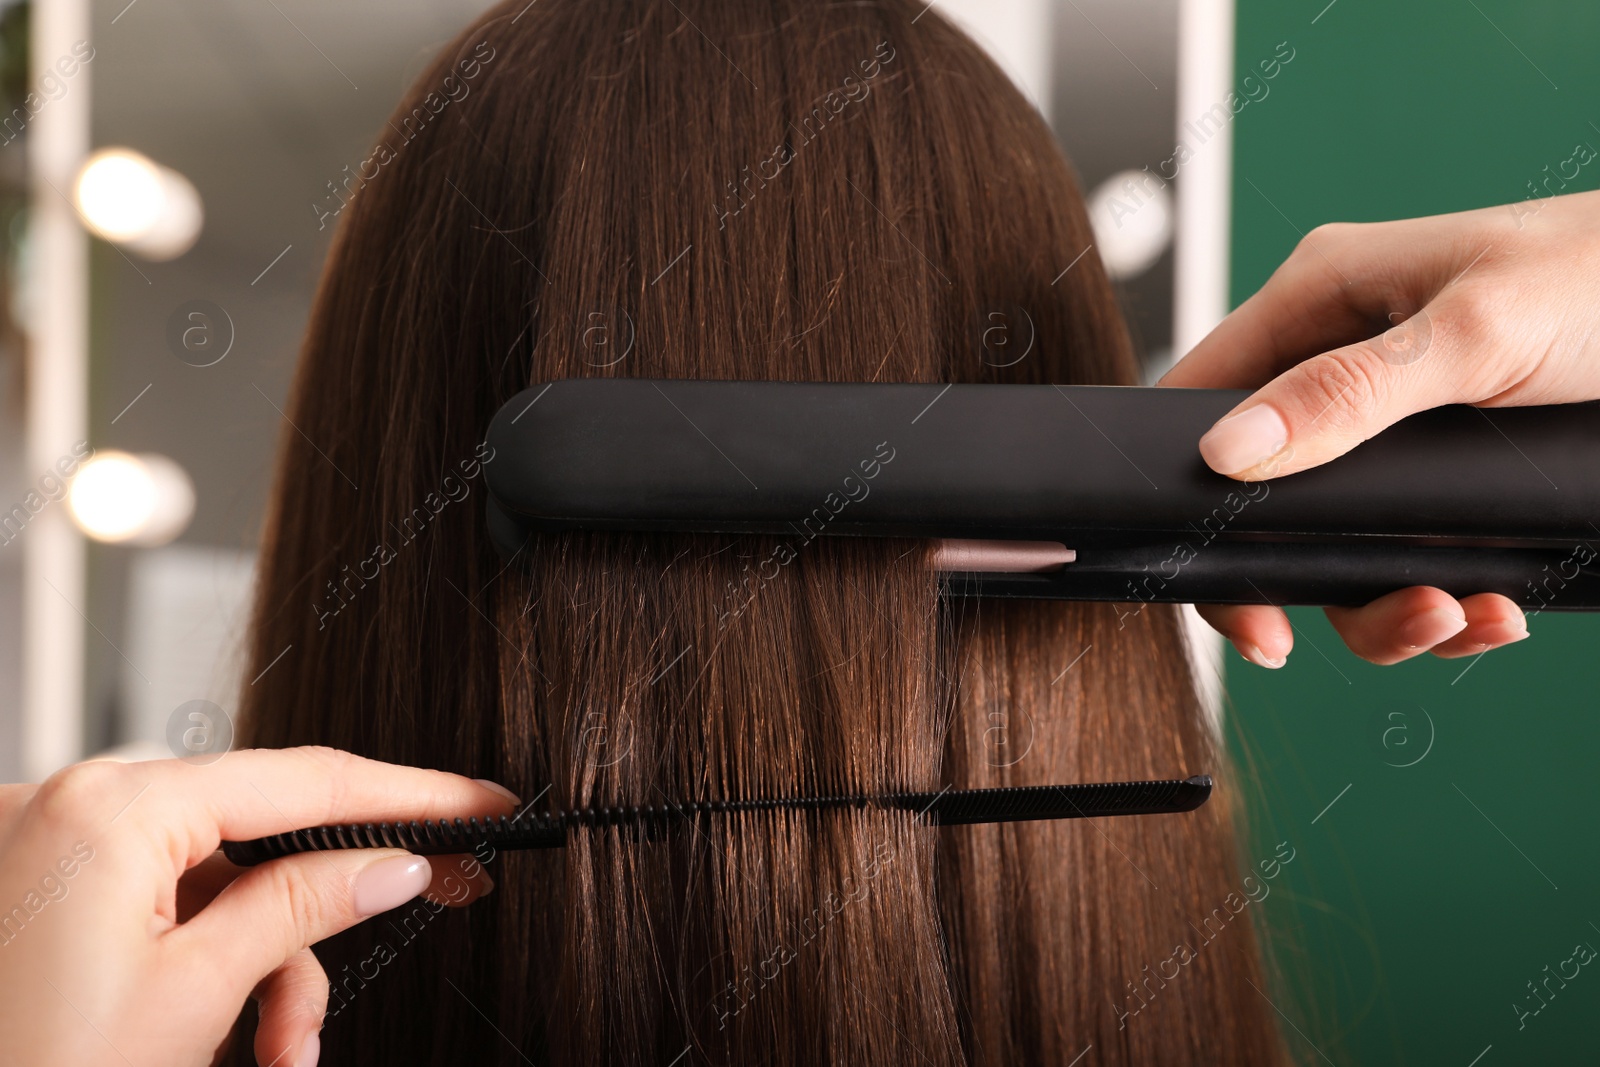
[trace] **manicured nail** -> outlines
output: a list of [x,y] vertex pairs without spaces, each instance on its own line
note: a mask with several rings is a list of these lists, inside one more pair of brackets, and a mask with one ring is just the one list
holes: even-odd
[[491,791],[500,795],[514,805],[520,805],[520,798],[505,787],[495,782],[484,779],[473,779],[476,783]]
[[1430,649],[1464,630],[1468,624],[1465,618],[1440,609],[1430,609],[1419,614],[1406,621],[1399,630],[1399,639],[1407,648]]
[[[485,895],[494,889],[495,883],[484,864],[472,855],[465,855],[458,858],[455,867],[455,873],[459,875],[462,881],[475,887],[478,896]],[[451,879],[447,878],[447,885]]]
[[1530,634],[1523,619],[1517,618],[1497,625],[1481,635],[1486,639],[1484,643],[1498,647],[1518,642],[1527,639]]
[[1278,669],[1285,665],[1286,657],[1271,658],[1266,656],[1258,647],[1252,644],[1246,644],[1238,646],[1242,655],[1249,661],[1263,667],[1271,669]]
[[1287,443],[1287,427],[1279,414],[1268,404],[1257,404],[1218,422],[1200,439],[1199,449],[1207,464],[1218,473],[1233,474],[1249,470],[1265,462],[1284,449]]
[[320,1037],[318,1033],[314,1032],[307,1036],[302,1045],[298,1056],[294,1061],[293,1067],[316,1067],[320,1056]]
[[425,858],[408,854],[378,861],[363,869],[355,879],[354,894],[355,910],[363,917],[372,916],[392,909],[415,897],[429,886],[432,876],[430,864]]

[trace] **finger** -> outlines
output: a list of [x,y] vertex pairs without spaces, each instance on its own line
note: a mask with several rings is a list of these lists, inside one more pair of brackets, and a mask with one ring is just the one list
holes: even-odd
[[37,786],[30,784],[8,784],[0,786],[0,832],[10,825],[13,820],[19,817],[22,810],[37,790]]
[[1492,320],[1483,309],[1483,297],[1475,289],[1459,287],[1379,336],[1312,357],[1282,373],[1237,406],[1201,438],[1200,451],[1208,465],[1220,473],[1249,480],[1293,473],[1334,459],[1408,415],[1447,403],[1474,403],[1496,396],[1527,373],[1518,359],[1484,360],[1493,343]]
[[1520,607],[1507,597],[1497,594],[1479,594],[1462,599],[1460,603],[1467,620],[1467,627],[1459,634],[1435,646],[1432,650],[1433,654],[1442,658],[1453,658],[1474,655],[1526,639],[1529,635],[1526,619]]
[[1196,609],[1203,619],[1233,644],[1236,650],[1247,660],[1260,666],[1275,669],[1283,666],[1293,646],[1293,632],[1286,615],[1280,608],[1266,605],[1197,605]]
[[1371,337],[1414,315],[1477,253],[1461,237],[1461,222],[1438,218],[1406,220],[1372,225],[1337,223],[1322,225],[1307,234],[1264,286],[1219,323],[1158,384],[1179,387],[1256,388],[1306,357]]
[[259,1067],[308,1067],[315,1062],[320,1052],[319,1034],[329,998],[329,983],[326,973],[310,949],[303,949],[270,974],[257,986],[254,995],[259,1007],[259,1017],[254,1039],[254,1052]]
[[433,878],[423,896],[434,903],[450,907],[464,907],[493,890],[495,884],[483,864],[470,854],[431,857]]
[[1441,590],[1430,587],[1411,587],[1387,595],[1357,608],[1331,607],[1324,609],[1328,618],[1352,652],[1364,659],[1380,665],[1394,664],[1428,651],[1461,633],[1468,625],[1462,605]]
[[196,766],[177,759],[122,765],[110,773],[130,776],[121,793],[143,792],[143,798],[126,816],[170,845],[168,852],[186,856],[185,869],[215,852],[221,839],[243,840],[322,824],[496,815],[513,812],[516,798],[501,786],[444,772],[387,764],[329,748],[305,747],[280,750],[241,750],[212,765]]
[[1257,388],[1298,360],[1321,350],[1359,340],[1372,334],[1372,315],[1362,292],[1343,285],[1330,260],[1313,252],[1304,256],[1299,248],[1271,277],[1265,285],[1234,310],[1160,379],[1158,385],[1191,388]]
[[455,774],[379,762],[338,750],[313,746],[280,750],[246,750],[227,756],[227,775],[206,777],[207,766],[191,766],[181,761],[163,761],[178,786],[195,786],[195,798],[225,838],[242,839],[321,824],[508,813],[516,798],[503,788]]
[[298,952],[371,916],[399,907],[425,890],[433,877],[428,859],[393,849],[323,851],[283,857],[246,871],[194,918],[166,934],[178,951],[207,961],[242,995]]

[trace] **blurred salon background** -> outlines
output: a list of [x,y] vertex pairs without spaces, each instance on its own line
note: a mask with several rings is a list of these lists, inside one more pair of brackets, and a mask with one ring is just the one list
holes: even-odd
[[[0,781],[35,780],[85,755],[166,756],[226,728],[241,685],[239,651],[276,440],[293,433],[284,404],[312,293],[350,181],[400,94],[432,54],[486,4],[459,0],[38,0],[0,5]],[[1418,0],[1398,8],[1351,0],[940,0],[931,5],[982,42],[1050,120],[1090,196],[1097,254],[1115,278],[1150,381],[1261,283],[1307,230],[1324,221],[1378,220],[1521,201],[1600,186],[1599,8],[1572,0]],[[1369,667],[1344,650],[1318,612],[1298,610],[1296,651],[1284,671],[1261,672],[1205,641],[1202,668],[1244,775],[1254,858],[1289,840],[1297,856],[1255,916],[1269,931],[1279,971],[1270,997],[1305,1062],[1495,1064],[1585,1059],[1600,977],[1542,984],[1581,941],[1600,946],[1600,867],[1587,820],[1566,813],[1600,810],[1597,624],[1548,612],[1530,621],[1533,639],[1484,659]],[[1028,323],[1004,316],[984,325],[983,345],[1026,345]]]

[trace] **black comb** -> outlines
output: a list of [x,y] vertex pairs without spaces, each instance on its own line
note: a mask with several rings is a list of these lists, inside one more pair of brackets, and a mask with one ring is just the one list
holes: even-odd
[[249,841],[221,843],[225,857],[237,866],[252,866],[281,856],[312,851],[389,847],[424,855],[472,853],[484,845],[497,850],[563,848],[570,827],[630,826],[652,829],[709,815],[779,810],[810,811],[874,807],[909,811],[931,823],[951,825],[1184,812],[1200,807],[1212,791],[1212,777],[1201,775],[1186,779],[895,793],[875,795],[719,800],[637,807],[591,808],[568,812],[526,813],[498,817],[334,825],[287,832]]

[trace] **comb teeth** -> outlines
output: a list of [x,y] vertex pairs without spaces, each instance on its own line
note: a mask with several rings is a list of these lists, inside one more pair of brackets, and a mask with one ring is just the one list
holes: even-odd
[[535,814],[514,818],[506,817],[332,825],[288,832],[243,842],[223,842],[222,849],[229,861],[240,866],[251,866],[286,855],[312,851],[380,847],[401,848],[419,855],[469,853],[486,844],[495,848],[521,849],[561,847],[565,842],[566,825],[549,815]]
[[[905,795],[895,806],[923,812],[932,821],[947,825],[1178,812],[1192,810],[1208,798],[1212,783],[1208,775],[1188,779],[1058,786],[1016,787]],[[922,805],[912,808],[918,799]]]
[[872,807],[905,810],[939,825],[954,825],[1190,811],[1204,803],[1213,787],[1209,775],[1178,780],[1040,786],[863,795],[694,801],[650,806],[621,806],[479,818],[332,825],[287,832],[249,841],[221,843],[226,858],[237,866],[251,866],[287,855],[313,851],[386,847],[404,849],[418,855],[473,853],[486,846],[494,850],[546,849],[564,847],[569,827],[633,826],[648,833],[672,823],[709,815],[782,810],[799,812]]

